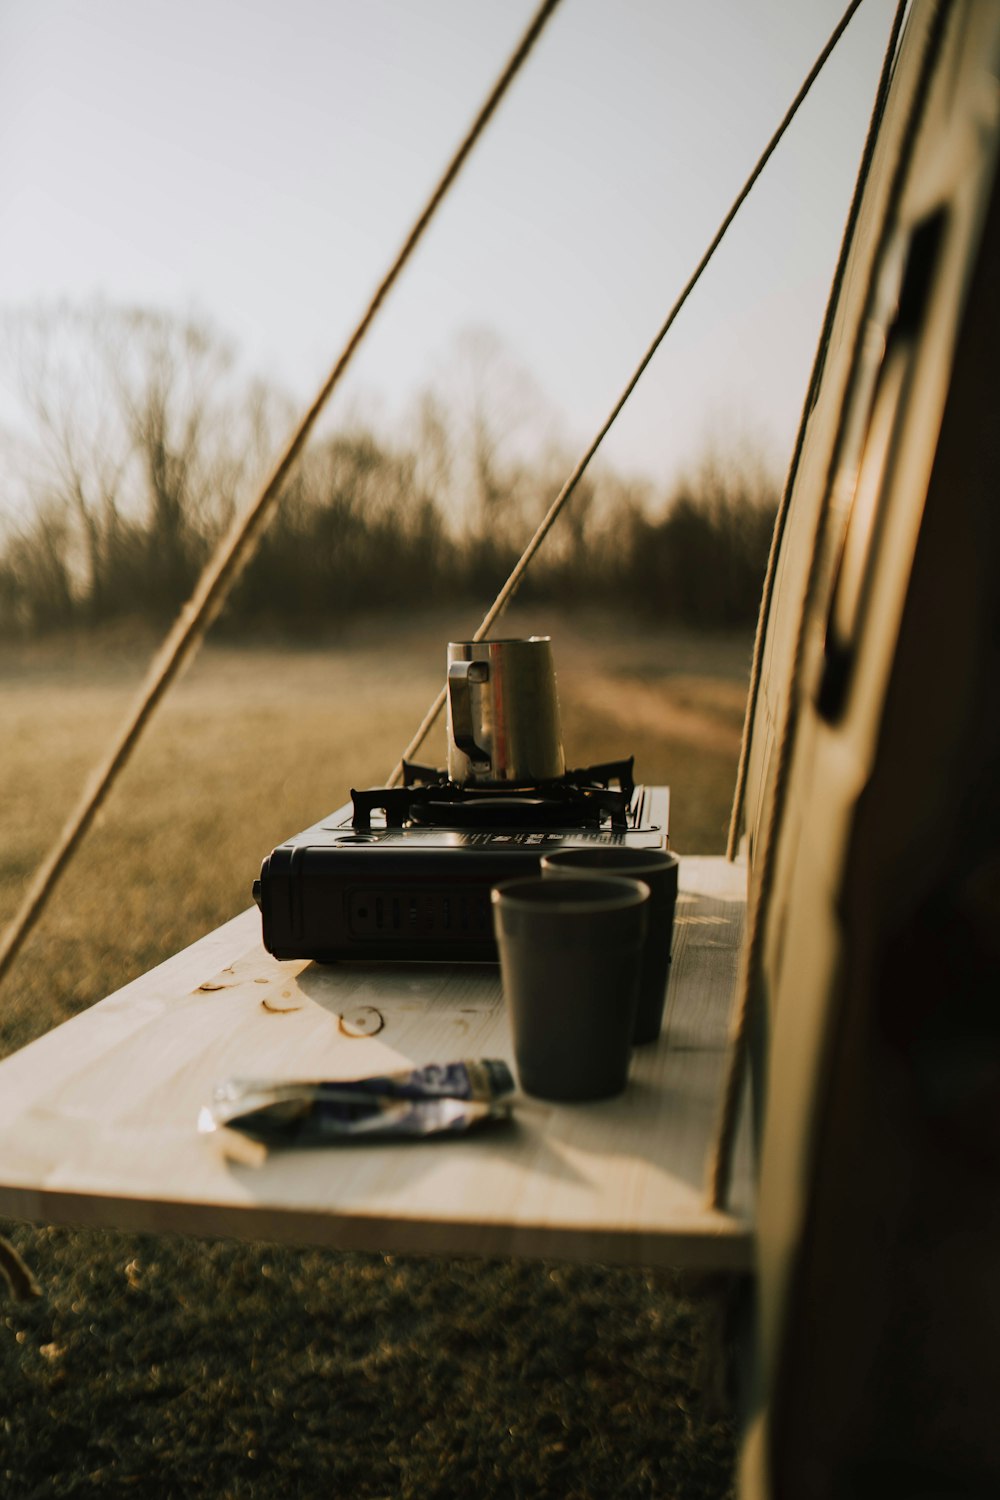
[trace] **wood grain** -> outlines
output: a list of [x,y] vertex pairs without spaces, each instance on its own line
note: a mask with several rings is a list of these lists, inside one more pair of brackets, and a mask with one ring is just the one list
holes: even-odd
[[743,937],[745,871],[718,858],[683,858],[666,1023],[659,1043],[636,1050],[628,1089],[618,1099],[571,1107],[518,1096],[513,1123],[459,1139],[227,1156],[221,1138],[199,1136],[195,1122],[215,1083],[229,1076],[342,1078],[458,1057],[512,1057],[497,968],[491,965],[276,962],[260,946],[258,914],[248,911],[182,953],[0,1064],[0,1212],[25,1219],[281,1240],[341,1247],[451,1254],[503,1254],[728,1270],[751,1267],[750,1153],[743,1125],[730,1213],[705,1210],[703,1174],[722,1079],[729,1014]]

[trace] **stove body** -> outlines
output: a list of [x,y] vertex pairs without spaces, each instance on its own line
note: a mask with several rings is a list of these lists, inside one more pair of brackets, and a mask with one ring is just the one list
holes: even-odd
[[253,892],[262,913],[264,947],[277,958],[484,961],[497,960],[490,903],[490,887],[505,880],[538,873],[541,856],[556,849],[601,843],[641,849],[669,847],[669,790],[664,787],[635,787],[629,769],[616,788],[594,783],[594,773],[613,769],[602,767],[569,774],[558,783],[514,792],[460,789],[441,779],[429,785],[352,793],[352,801],[273,850],[265,859]]

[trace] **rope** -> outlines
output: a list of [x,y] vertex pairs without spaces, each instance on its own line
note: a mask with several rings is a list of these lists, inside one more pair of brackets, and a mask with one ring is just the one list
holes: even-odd
[[55,846],[34,877],[19,910],[0,944],[0,982],[5,976],[99,810],[126,765],[144,729],[174,679],[193,656],[242,571],[251,558],[278,503],[283,488],[323,407],[342,377],[393,284],[412,255],[433,216],[560,1],[543,0],[536,13],[429,198],[322,387],[299,424],[259,495],[220,543],[150,667],[131,714],[104,763],[97,769],[78,805],[65,824]]
[[883,113],[897,44],[908,0],[899,0],[894,18],[857,179],[842,238],[841,246],[787,476],[774,526],[756,627],[747,700],[727,843],[726,858],[731,862],[735,860],[743,805],[748,764],[762,669],[763,650],[777,568],[791,496],[800,463],[808,417],[815,401],[828,349],[839,293],[846,270],[849,251],[874,150],[877,132]]
[[[811,89],[815,81],[863,0],[850,0],[846,11],[821,52],[681,292],[599,431],[576,465],[539,525],[473,637],[474,642],[482,640],[505,608],[526,570],[585,471],[704,272],[744,202]],[[435,723],[446,701],[447,691],[445,686],[438,694],[389,777],[388,786],[395,786],[403,774],[403,763],[414,755]]]
[[[799,716],[793,709],[804,658],[810,607],[820,577],[826,515],[821,515],[814,538],[789,680],[789,699],[777,754],[775,781],[760,855],[757,862],[760,875],[757,898],[753,906],[743,966],[741,991],[731,1027],[729,1060],[713,1152],[708,1161],[706,1190],[709,1207],[720,1211],[725,1206],[730,1180],[738,1111],[744,1083],[749,1035],[757,1004],[766,923],[764,916],[769,906],[776,865],[776,837],[789,781]],[[879,264],[884,250],[888,222],[899,197],[907,163],[909,146],[921,116],[922,107],[943,29],[946,6],[935,17],[935,29],[927,45],[895,169],[883,229],[874,264]],[[887,88],[895,54],[895,44],[906,0],[901,0],[885,61],[880,88]],[[845,417],[844,403],[832,452],[831,466],[840,448]],[[858,327],[852,365],[864,330]]]

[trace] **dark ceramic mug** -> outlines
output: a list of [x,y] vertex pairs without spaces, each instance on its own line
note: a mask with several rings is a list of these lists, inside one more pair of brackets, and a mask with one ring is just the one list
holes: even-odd
[[608,878],[587,880],[529,877],[504,883],[491,891],[504,994],[511,1026],[519,1080],[524,1091],[551,1100],[592,1100],[620,1093],[626,1085],[635,1021],[649,892],[645,885],[632,879]]
[[542,858],[541,869],[544,878],[590,878],[612,876],[627,877],[644,882],[649,888],[648,928],[643,957],[634,1041],[639,1044],[655,1041],[661,1033],[669,973],[674,915],[678,888],[678,856],[662,850],[635,850],[620,846],[595,846],[559,850]]

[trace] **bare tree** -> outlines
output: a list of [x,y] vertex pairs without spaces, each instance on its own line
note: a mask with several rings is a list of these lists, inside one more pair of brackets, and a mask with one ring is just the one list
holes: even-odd
[[32,444],[21,464],[21,488],[35,503],[58,500],[72,522],[68,545],[72,592],[90,619],[99,620],[137,608],[166,617],[181,603],[210,541],[230,518],[240,493],[262,468],[264,449],[272,450],[275,400],[260,385],[247,390],[228,343],[204,324],[156,312],[118,308],[99,302],[83,307],[42,307],[8,314],[4,320],[5,351],[13,362]]
[[452,433],[446,406],[437,393],[427,387],[418,394],[410,424],[414,490],[423,500],[432,502],[442,515],[449,515],[455,521],[453,487],[455,455]]
[[5,551],[0,586],[6,620],[25,633],[64,628],[74,623],[77,607],[73,580],[71,522],[65,503],[60,497],[44,498],[29,518],[15,529],[9,537]]
[[509,546],[523,538],[527,524],[533,522],[545,509],[545,497],[538,492],[538,455],[551,445],[556,422],[551,409],[528,372],[518,365],[494,331],[479,326],[462,331],[456,339],[451,375],[443,384],[444,397],[453,415],[455,469],[465,486],[465,514],[479,537]]

